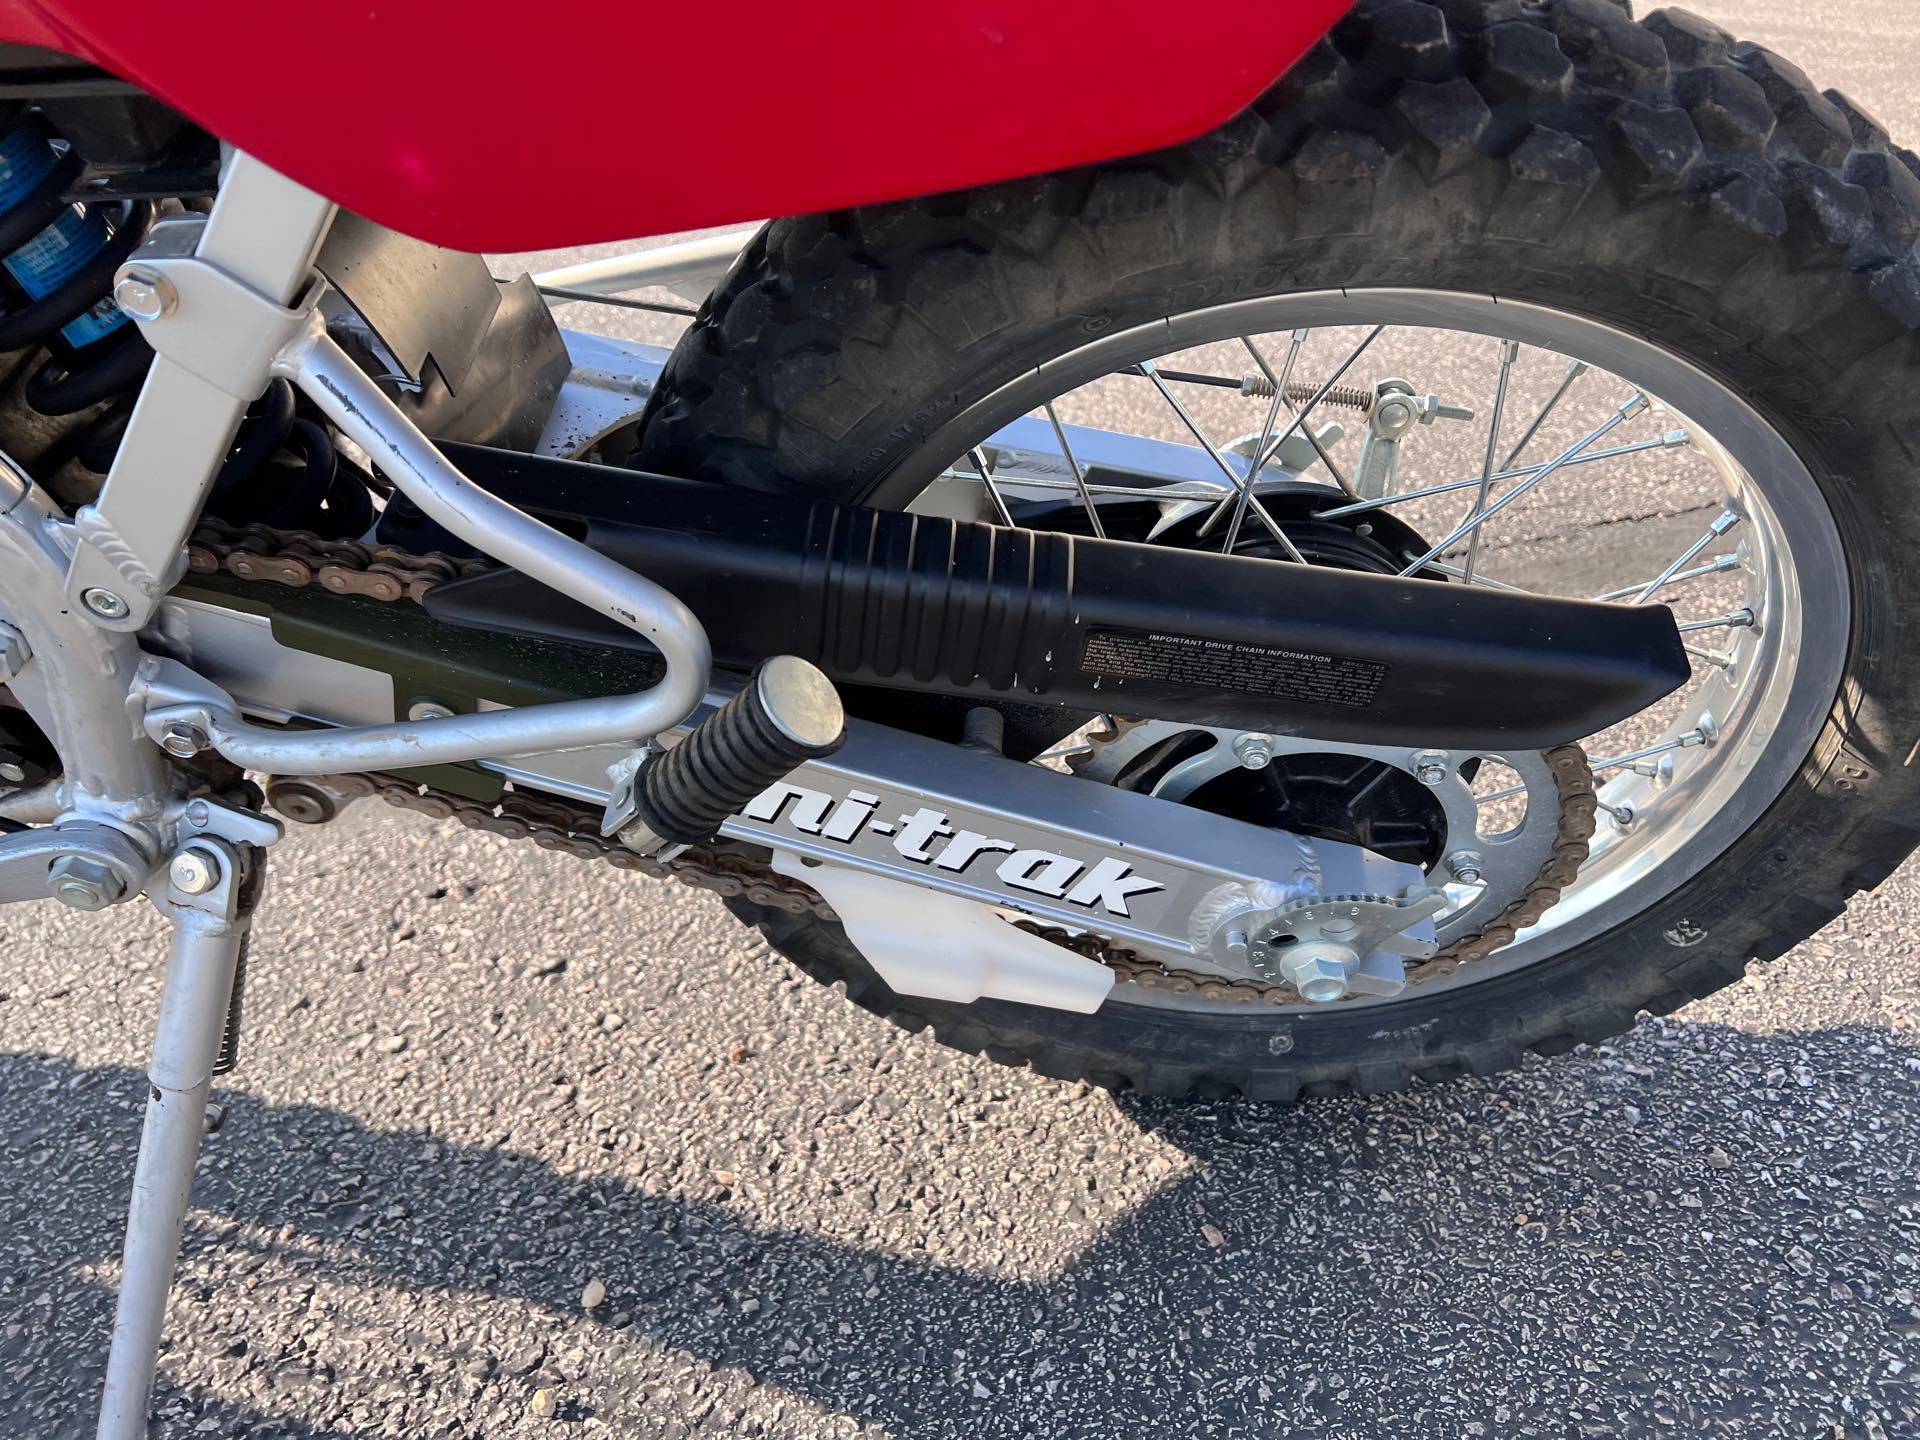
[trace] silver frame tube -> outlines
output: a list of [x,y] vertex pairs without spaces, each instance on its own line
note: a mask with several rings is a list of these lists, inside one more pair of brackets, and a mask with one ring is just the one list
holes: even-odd
[[696,290],[703,294],[715,284],[759,230],[752,227],[598,259],[536,273],[531,276],[536,286],[610,297],[637,288],[662,287],[681,293]]
[[698,618],[670,592],[488,493],[461,474],[328,336],[316,310],[300,335],[274,362],[273,372],[293,380],[430,519],[501,561],[645,637],[666,660],[666,673],[656,685],[640,693],[330,731],[291,732],[252,724],[218,702],[217,692],[174,692],[153,669],[139,682],[147,698],[146,731],[157,739],[172,723],[200,728],[218,752],[236,764],[288,776],[410,767],[613,744],[632,745],[668,729],[690,715],[703,699],[712,660],[709,644]]

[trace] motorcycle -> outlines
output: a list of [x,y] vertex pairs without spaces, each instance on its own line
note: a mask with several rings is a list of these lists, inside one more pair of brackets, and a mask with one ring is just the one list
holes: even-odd
[[[1920,599],[1920,510],[1909,494],[1920,347],[1920,158],[1781,58],[1677,10],[1638,21],[1607,0],[1306,0],[1269,15],[1197,10],[1170,28],[1146,4],[913,7],[872,20],[753,7],[724,58],[667,75],[653,114],[697,116],[699,143],[613,143],[628,97],[514,65],[508,14],[411,11],[202,9],[1,3],[0,280],[0,898],[99,909],[148,897],[172,935],[99,1435],[140,1436],[211,1080],[238,1060],[247,938],[273,843],[363,797],[715,893],[798,967],[876,1014],[1002,1064],[1166,1095],[1378,1093],[1570,1049],[1711,992],[1816,931],[1920,844],[1920,657],[1896,628]],[[550,305],[670,290],[699,303],[671,350],[560,329]],[[713,226],[772,212],[760,227],[499,280],[481,254]],[[322,34],[382,105],[297,116],[280,57],[312,54]],[[604,54],[710,50],[704,15],[609,13],[594,38]],[[923,83],[935,54],[984,99],[955,127],[949,86]]]

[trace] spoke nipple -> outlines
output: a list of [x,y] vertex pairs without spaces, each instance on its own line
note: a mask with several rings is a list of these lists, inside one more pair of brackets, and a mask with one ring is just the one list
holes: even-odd
[[1670,448],[1688,445],[1691,441],[1692,437],[1689,431],[1683,428],[1676,428],[1665,433],[1661,438],[1661,446]]
[[1621,418],[1626,419],[1635,417],[1649,408],[1649,399],[1643,392],[1636,392],[1636,394],[1619,407],[1619,414]]

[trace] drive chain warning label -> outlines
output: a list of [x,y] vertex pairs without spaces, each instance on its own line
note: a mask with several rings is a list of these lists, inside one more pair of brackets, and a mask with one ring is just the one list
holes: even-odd
[[1106,628],[1088,631],[1080,664],[1082,673],[1273,697],[1307,704],[1361,707],[1371,704],[1390,668],[1381,662],[1262,645],[1161,632]]

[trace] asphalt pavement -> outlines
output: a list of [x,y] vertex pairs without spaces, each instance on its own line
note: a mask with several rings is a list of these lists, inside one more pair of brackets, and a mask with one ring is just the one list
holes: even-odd
[[[999,1069],[896,1032],[793,973],[709,897],[367,804],[279,846],[253,952],[244,1063],[219,1089],[227,1121],[205,1150],[156,1398],[155,1437],[832,1437],[1916,1436],[1920,1420],[1920,871],[1910,864],[1816,939],[1721,994],[1599,1047],[1403,1096],[1271,1106],[1145,1102]],[[162,925],[140,906],[93,917],[42,906],[0,915],[0,1438],[91,1435],[160,970]],[[1783,52],[1919,140],[1907,6],[1765,3],[1696,7]]]

